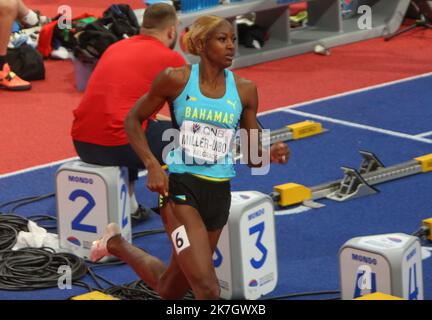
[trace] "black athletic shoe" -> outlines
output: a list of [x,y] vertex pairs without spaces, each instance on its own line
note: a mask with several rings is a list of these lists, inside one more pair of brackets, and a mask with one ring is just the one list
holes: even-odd
[[152,211],[150,208],[146,208],[140,205],[139,205],[137,210],[133,213],[131,214],[132,222],[133,225],[146,220],[150,217]]

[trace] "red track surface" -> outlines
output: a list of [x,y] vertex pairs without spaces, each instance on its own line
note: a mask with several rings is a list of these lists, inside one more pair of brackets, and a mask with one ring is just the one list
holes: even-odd
[[[333,49],[330,56],[319,56],[312,53],[275,61],[235,71],[240,75],[256,82],[260,97],[260,112],[297,103],[404,78],[432,71],[432,30],[417,29],[389,42],[378,39],[358,43]],[[0,145],[0,174],[6,173],[75,156],[69,133],[72,119],[72,110],[78,105],[81,95],[74,87],[74,70],[71,61],[46,61],[46,80],[33,82],[33,89],[29,92],[12,92],[0,91],[0,126],[1,130]],[[72,6],[77,15],[83,12],[99,14],[113,1],[98,0],[86,1],[76,0]],[[56,0],[26,0],[29,5],[40,10],[47,15],[56,15]],[[129,1],[135,9],[141,5],[141,1]]]

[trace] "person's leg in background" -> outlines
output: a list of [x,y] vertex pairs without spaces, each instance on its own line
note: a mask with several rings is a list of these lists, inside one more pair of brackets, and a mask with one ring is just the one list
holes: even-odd
[[13,26],[15,19],[17,19],[19,11],[19,4],[17,0],[0,0],[0,86],[9,90],[28,90],[32,87],[30,83],[19,78],[10,68],[6,60],[7,50],[8,45]]
[[138,179],[138,169],[128,167],[129,178],[128,191],[130,203],[130,206],[131,216],[133,220],[138,221],[146,220],[149,216],[151,212],[150,209],[143,206],[139,204],[136,198],[135,191],[135,184]]
[[7,48],[12,31],[14,22],[18,15],[18,4],[16,0],[0,0],[0,60],[0,68],[6,63],[5,59],[7,52]]
[[31,27],[35,26],[39,24],[39,18],[37,14],[37,13],[30,9],[24,4],[22,0],[17,0],[18,4],[18,19],[27,27]]

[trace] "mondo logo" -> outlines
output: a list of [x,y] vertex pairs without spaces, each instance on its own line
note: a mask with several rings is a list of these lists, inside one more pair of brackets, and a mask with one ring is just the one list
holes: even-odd
[[68,242],[73,244],[77,246],[81,246],[81,244],[79,240],[75,237],[73,236],[71,236],[67,238],[67,240]]
[[254,279],[250,281],[248,285],[250,286],[248,287],[257,287],[258,285],[258,283],[256,279]]
[[93,179],[84,177],[77,176],[73,176],[69,175],[68,178],[69,181],[71,182],[87,184],[93,184]]

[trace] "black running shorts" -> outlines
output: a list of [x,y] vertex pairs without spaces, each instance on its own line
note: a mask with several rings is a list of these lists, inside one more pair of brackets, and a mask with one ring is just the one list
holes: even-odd
[[224,227],[228,220],[231,203],[231,190],[230,181],[214,181],[208,180],[189,174],[183,174],[171,173],[169,176],[169,199],[180,205],[190,205],[198,211],[208,231],[215,231]]

